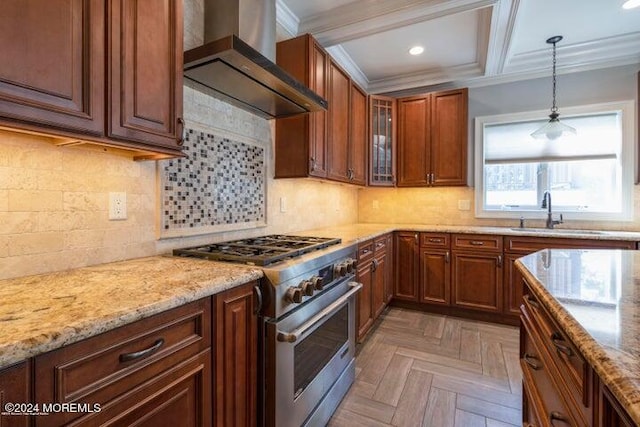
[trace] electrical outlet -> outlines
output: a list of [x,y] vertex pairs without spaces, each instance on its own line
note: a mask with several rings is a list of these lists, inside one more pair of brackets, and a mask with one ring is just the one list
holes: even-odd
[[470,200],[458,200],[458,209],[462,211],[469,211],[471,207],[471,205]]
[[377,200],[373,200],[372,204],[372,208],[375,210],[378,210],[379,208],[379,201]]
[[126,192],[109,192],[109,220],[123,220],[127,219],[127,213]]
[[281,213],[285,213],[287,210],[287,201],[286,197],[280,197],[280,211]]

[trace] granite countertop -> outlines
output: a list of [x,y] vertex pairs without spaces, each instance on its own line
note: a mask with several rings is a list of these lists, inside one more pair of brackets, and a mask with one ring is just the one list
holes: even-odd
[[98,334],[117,327],[260,278],[263,274],[260,268],[188,258],[156,256],[112,263],[72,270],[0,281],[0,369],[28,358]]
[[344,243],[357,242],[362,242],[393,231],[439,232],[446,233],[486,234],[512,236],[526,236],[548,238],[563,238],[632,241],[640,241],[640,232],[581,230],[557,228],[550,230],[542,228],[523,228],[467,226],[414,224],[382,224],[358,223],[310,230],[292,234],[302,234],[323,237],[340,237]]
[[527,280],[538,301],[545,305],[558,324],[579,349],[588,362],[636,423],[640,426],[640,251],[614,250],[573,250],[545,249],[519,259],[515,263]]

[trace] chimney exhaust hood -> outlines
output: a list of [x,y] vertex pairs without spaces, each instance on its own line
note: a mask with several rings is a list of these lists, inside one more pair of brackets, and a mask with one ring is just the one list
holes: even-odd
[[286,117],[316,111],[327,110],[327,101],[298,81],[272,61],[275,59],[275,0],[205,0],[205,44],[184,52],[184,75],[186,79],[193,81],[213,90],[225,101],[265,118]]

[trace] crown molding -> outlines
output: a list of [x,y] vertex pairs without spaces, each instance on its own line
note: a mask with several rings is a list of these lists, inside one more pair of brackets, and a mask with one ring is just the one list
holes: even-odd
[[489,76],[498,74],[502,72],[514,31],[517,13],[520,5],[520,0],[502,0],[493,7],[491,26],[491,31],[487,48],[487,57],[485,69],[485,75]]
[[[579,43],[557,47],[558,67],[563,67],[563,63],[570,63],[570,68],[582,68],[592,66],[596,67],[600,64],[607,63],[631,63],[639,60],[638,53],[640,49],[640,32],[636,32],[619,36],[610,37]],[[504,73],[519,72],[542,69],[551,70],[551,48],[547,48],[513,55],[504,66]]]
[[299,19],[284,2],[283,0],[276,0],[276,24],[287,34],[291,37],[297,36],[300,24],[300,20]]
[[333,46],[326,49],[334,60],[342,67],[357,84],[365,90],[368,91],[369,87],[369,81],[366,76],[359,67],[353,60],[351,57],[341,45]]
[[408,74],[398,77],[375,80],[370,81],[368,88],[370,93],[377,94],[395,91],[407,90],[416,87],[424,87],[443,83],[453,81],[468,79],[483,75],[483,68],[477,63],[471,63],[444,69],[440,69],[431,71]]
[[311,17],[300,24],[300,32],[313,34],[320,44],[326,47],[343,43],[347,41],[387,31],[449,15],[491,6],[500,0],[440,0],[427,2],[412,0],[399,0],[392,2],[378,2],[373,4],[366,0],[360,0]]

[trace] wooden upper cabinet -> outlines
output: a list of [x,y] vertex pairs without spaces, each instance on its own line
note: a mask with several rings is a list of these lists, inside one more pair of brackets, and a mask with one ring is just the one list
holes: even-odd
[[181,0],[119,0],[109,2],[109,62],[108,67],[109,99],[110,103],[108,136],[153,145],[160,145],[174,148],[178,147],[179,133],[183,131],[182,112],[183,63],[182,59],[183,21]]
[[349,165],[348,176],[351,183],[361,185],[365,185],[367,181],[367,126],[368,120],[367,93],[352,82],[350,89],[350,116],[349,155]]
[[[324,110],[307,114],[284,118],[276,119],[275,152],[275,178],[303,177],[312,176],[322,178],[327,178],[326,146],[327,134],[327,114]],[[276,49],[277,63],[299,81],[303,83],[321,97],[327,99],[327,79],[328,55],[309,33],[298,37],[277,43]]]
[[101,135],[104,129],[104,1],[60,0],[3,0],[0,18],[0,50],[4,58],[0,70],[0,124],[25,128],[45,132],[50,129]]
[[5,59],[0,70],[0,125],[65,138],[57,142],[62,145],[68,142],[94,143],[124,148],[138,153],[138,158],[163,158],[180,156],[184,123],[182,119],[183,31],[182,0],[36,0],[7,0],[2,3],[3,12],[0,18],[0,47]]
[[329,60],[329,66],[328,117],[328,169],[327,178],[340,181],[349,181],[349,144],[350,92],[351,84],[349,76],[332,60]]
[[467,171],[467,106],[468,92],[466,88],[449,91],[438,92],[405,98],[398,100],[398,186],[443,186],[466,185]]
[[452,186],[467,184],[467,174],[468,94],[468,89],[462,89],[433,93],[431,107],[431,168],[432,178],[431,185]]
[[430,121],[431,107],[431,95],[399,99],[398,101],[398,186],[428,186],[430,169],[430,135],[428,128]]
[[371,186],[394,186],[396,179],[396,99],[377,95],[369,95],[369,112],[370,117],[369,126],[369,175],[368,184]]

